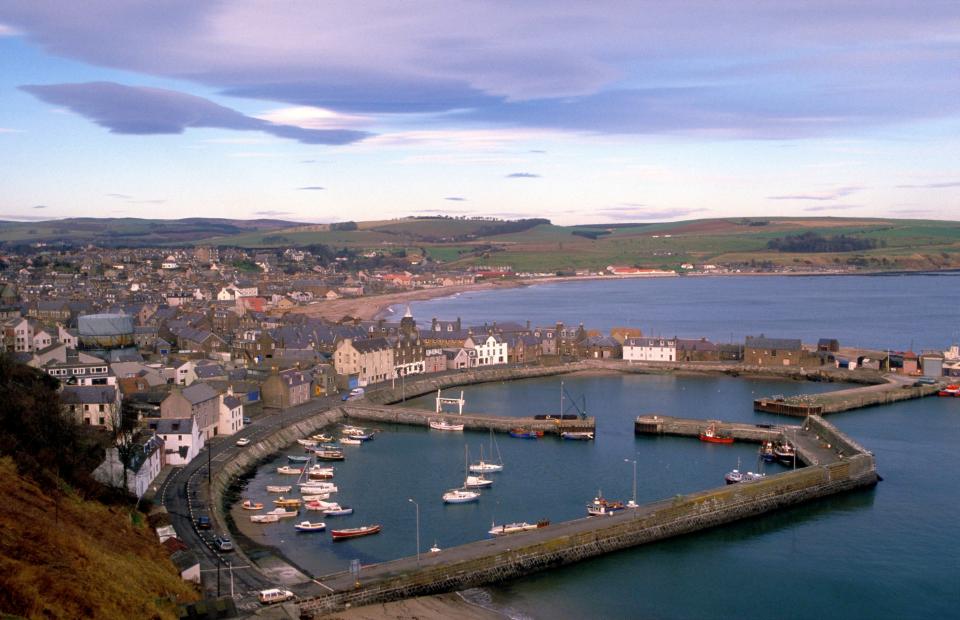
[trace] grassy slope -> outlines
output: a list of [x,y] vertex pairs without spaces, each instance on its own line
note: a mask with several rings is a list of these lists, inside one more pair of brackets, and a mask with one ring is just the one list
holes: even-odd
[[196,600],[194,589],[183,582],[148,528],[132,526],[127,511],[114,510],[96,502],[85,502],[70,496],[62,496],[59,508],[59,521],[55,521],[54,501],[32,482],[18,475],[11,460],[3,457],[0,461],[0,579],[0,613],[14,613],[28,617],[61,618],[177,618],[175,604],[158,599],[172,595],[182,602]]

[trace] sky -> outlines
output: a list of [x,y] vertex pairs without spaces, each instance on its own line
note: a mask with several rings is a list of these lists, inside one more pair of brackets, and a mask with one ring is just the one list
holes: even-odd
[[559,224],[669,221],[713,217],[806,216],[887,217],[960,220],[960,2],[807,0],[803,2],[706,1],[430,0],[389,1],[241,0],[197,2],[193,0],[6,0],[0,4],[0,219],[34,220],[67,217],[183,217],[274,218],[307,222],[387,219],[415,215],[546,217]]

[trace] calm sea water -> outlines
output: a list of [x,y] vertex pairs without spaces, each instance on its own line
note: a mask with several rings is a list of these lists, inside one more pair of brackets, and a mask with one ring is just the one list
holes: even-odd
[[941,349],[960,339],[960,273],[921,275],[859,276],[760,276],[692,277],[584,281],[548,284],[506,290],[465,292],[456,296],[411,303],[412,312],[420,325],[429,325],[430,318],[453,319],[460,316],[465,326],[500,320],[548,326],[560,321],[568,325],[583,324],[607,332],[614,326],[640,327],[647,335],[707,337],[716,342],[742,341],[745,335],[802,338],[804,342],[815,342],[820,338],[837,338],[844,345],[904,350]]
[[[485,603],[514,617],[547,618],[960,618],[960,543],[955,531],[960,502],[960,399],[928,399],[838,414],[830,420],[875,453],[883,480],[875,489],[843,495],[713,530],[633,549],[472,593]],[[337,466],[338,500],[356,507],[356,515],[326,522],[350,526],[379,521],[385,526],[382,535],[332,545],[328,535],[296,535],[286,523],[263,528],[265,538],[313,575],[345,569],[354,557],[368,564],[415,553],[415,509],[409,498],[419,503],[423,550],[436,541],[442,548],[483,538],[491,522],[582,517],[585,504],[601,489],[607,498],[630,499],[634,466],[623,459],[637,459],[638,501],[644,502],[721,484],[723,474],[740,462],[743,470],[757,468],[755,445],[706,445],[691,439],[633,437],[632,417],[646,413],[767,423],[781,418],[751,411],[754,396],[830,390],[836,385],[717,377],[582,375],[563,379],[571,395],[585,396],[588,412],[598,418],[596,442],[530,441],[498,436],[496,446],[507,468],[476,505],[444,506],[439,495],[462,482],[465,445],[474,457],[491,447],[489,435],[444,433],[417,428],[385,426],[375,441],[350,450],[347,461]],[[655,286],[661,295],[673,285],[673,314],[657,300],[661,320],[701,326],[697,331],[677,329],[679,334],[719,337],[735,323],[741,333],[757,333],[746,324],[754,315],[778,327],[767,334],[819,337],[824,334],[868,346],[887,346],[886,337],[915,341],[914,347],[943,346],[957,326],[960,279],[912,276],[887,278],[739,278],[579,283],[564,294],[551,286],[499,292],[497,306],[502,318],[547,323],[571,310],[560,299],[579,297],[581,318],[590,326],[641,324],[650,311],[638,309],[617,320],[624,307],[649,305],[642,293],[612,309],[608,303],[626,286]],[[466,387],[467,410],[518,416],[554,412],[560,407],[558,378]],[[690,302],[723,285],[747,290],[738,308],[730,295],[718,315]],[[286,460],[282,454],[249,482],[247,496],[269,501],[264,486],[281,480],[274,468]],[[771,290],[807,288],[806,312],[781,296]],[[760,314],[748,300],[762,294],[775,302]],[[897,325],[893,316],[910,317],[920,311],[930,322]],[[437,311],[437,317],[480,317],[480,313]],[[885,336],[863,329],[863,322],[886,325]],[[862,304],[864,291],[886,303]],[[461,307],[492,308],[489,298]],[[518,314],[522,302],[532,312],[526,317]],[[414,316],[433,315],[416,305]],[[430,398],[417,402],[432,408]],[[786,312],[795,319],[776,318]]]

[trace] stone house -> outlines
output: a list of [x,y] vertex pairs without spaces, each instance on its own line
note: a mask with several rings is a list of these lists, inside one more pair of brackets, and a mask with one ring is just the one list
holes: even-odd
[[622,348],[620,343],[610,336],[605,336],[600,335],[587,337],[577,345],[577,357],[584,359],[619,359],[622,354]]
[[63,387],[59,397],[67,415],[73,416],[77,423],[103,427],[111,430],[120,419],[121,403],[118,389],[114,386],[67,385]]
[[508,363],[508,346],[506,341],[501,335],[492,333],[485,336],[481,335],[472,335],[468,337],[464,343],[464,348],[474,352],[471,356],[471,364],[478,367],[502,364]]
[[347,376],[356,376],[360,385],[384,381],[394,376],[394,349],[385,338],[375,338],[356,340],[352,338],[344,338],[338,342],[334,355],[334,364],[337,374]]
[[403,376],[415,374],[421,374],[425,372],[425,348],[411,313],[408,307],[404,316],[401,320],[399,328],[395,334],[388,339],[393,346],[394,370],[393,376]]
[[261,392],[264,406],[283,409],[299,405],[308,402],[311,396],[311,378],[306,372],[302,372],[296,369],[288,369],[279,373],[275,367],[273,372],[262,385]]
[[800,365],[804,357],[801,340],[797,339],[768,338],[763,335],[758,337],[746,336],[744,351],[744,364],[758,366],[783,366]]
[[467,349],[461,347],[455,349],[451,348],[443,349],[446,361],[446,370],[457,370],[469,368],[471,365],[471,357]]
[[676,338],[676,357],[677,361],[695,361],[699,362],[716,361],[720,361],[720,351],[718,346],[705,338],[697,339],[684,339]]
[[233,388],[229,386],[227,392],[220,395],[219,408],[218,431],[218,435],[231,435],[243,429],[243,414],[244,406],[242,400],[234,395]]
[[219,393],[206,383],[198,382],[184,388],[174,387],[160,405],[161,418],[168,419],[178,419],[193,418],[204,438],[210,438],[218,433],[218,424],[220,415],[219,408],[220,402]]

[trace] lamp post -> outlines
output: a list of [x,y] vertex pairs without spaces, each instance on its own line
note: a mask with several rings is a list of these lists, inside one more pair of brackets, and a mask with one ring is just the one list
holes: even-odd
[[408,498],[408,502],[414,504],[416,512],[416,555],[417,563],[419,566],[420,560],[420,536],[419,513],[419,507],[418,503],[411,498]]
[[628,507],[633,508],[637,507],[636,499],[637,495],[637,459],[624,459],[624,462],[631,462],[633,465],[633,485],[632,489],[633,493],[632,498],[628,503]]

